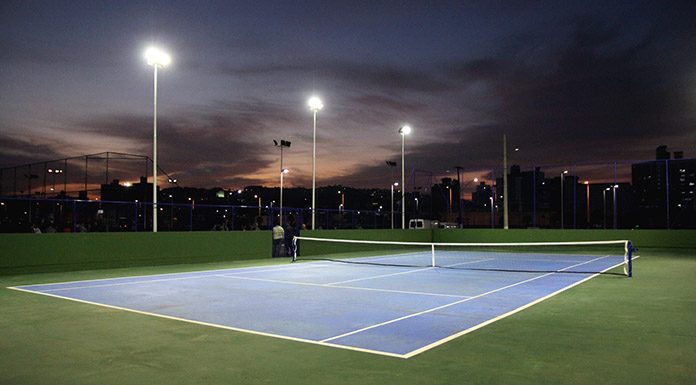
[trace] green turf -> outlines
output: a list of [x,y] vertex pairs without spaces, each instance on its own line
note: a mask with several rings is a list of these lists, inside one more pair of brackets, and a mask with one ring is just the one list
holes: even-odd
[[0,384],[377,384],[693,384],[696,374],[696,251],[683,251],[678,255],[667,251],[641,250],[641,258],[635,262],[635,277],[600,276],[519,313],[407,360],[338,349],[196,325],[6,289],[7,286],[241,266],[269,261],[167,266],[0,277]]

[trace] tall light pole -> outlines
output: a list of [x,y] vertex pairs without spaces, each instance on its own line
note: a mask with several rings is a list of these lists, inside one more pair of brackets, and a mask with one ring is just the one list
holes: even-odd
[[393,182],[391,185],[391,207],[390,211],[391,223],[391,229],[394,229],[394,187],[399,185],[399,183],[397,182]]
[[314,96],[309,99],[308,104],[309,109],[313,112],[313,147],[312,170],[312,208],[311,220],[312,218],[311,229],[314,230],[315,228],[316,198],[316,130],[317,112],[323,108],[323,103],[318,97]]
[[618,213],[617,209],[616,200],[617,196],[616,191],[620,185],[616,184],[614,185],[613,186],[613,228],[617,230],[618,221],[618,217],[617,213]]
[[280,222],[282,227],[283,222],[282,220],[283,214],[282,210],[283,206],[282,204],[283,198],[282,194],[283,190],[283,173],[287,173],[289,171],[283,167],[283,148],[285,147],[289,148],[292,142],[280,139],[280,142],[273,140],[275,147],[279,147],[280,149],[280,200],[279,198],[280,204]]
[[603,199],[603,228],[606,229],[606,192],[611,189],[607,187],[602,191]]
[[587,179],[584,183],[586,187],[586,218],[587,226],[590,227],[590,187],[589,182]]
[[412,130],[410,126],[404,125],[399,129],[399,133],[402,138],[402,144],[401,148],[402,162],[401,161],[402,169],[402,178],[401,182],[402,200],[402,229],[405,229],[405,208],[406,204],[405,197],[405,136],[409,134]]
[[148,65],[152,66],[154,70],[154,85],[153,132],[153,215],[153,226],[152,228],[153,232],[157,232],[157,150],[157,90],[158,70],[160,67],[164,67],[170,64],[171,60],[170,56],[166,52],[154,47],[149,47],[144,54]]
[[564,185],[564,175],[568,173],[568,172],[569,171],[565,170],[564,171],[560,173],[560,200],[561,222],[561,229],[565,228],[564,227],[564,191],[563,193]]
[[288,173],[290,171],[289,170],[285,168],[281,168],[280,173],[280,194],[279,205],[280,215],[279,220],[281,227],[283,224],[283,180],[284,174]]
[[255,199],[258,199],[258,217],[261,217],[262,202],[261,197],[260,195],[256,194],[254,196]]

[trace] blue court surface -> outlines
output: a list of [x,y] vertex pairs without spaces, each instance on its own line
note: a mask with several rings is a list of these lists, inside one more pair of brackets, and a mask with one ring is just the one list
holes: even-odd
[[[533,254],[523,256],[493,252],[489,255],[473,254],[453,260],[450,266],[480,268],[476,270],[453,268],[379,266],[318,261],[266,266],[24,286],[11,288],[19,290],[199,324],[329,346],[403,358],[411,357],[532,305],[595,276],[597,272],[605,271],[623,264],[623,256],[598,256]],[[510,264],[514,260],[516,264],[524,261],[530,271],[494,271],[497,266]],[[393,255],[378,258],[385,261],[403,256]]]

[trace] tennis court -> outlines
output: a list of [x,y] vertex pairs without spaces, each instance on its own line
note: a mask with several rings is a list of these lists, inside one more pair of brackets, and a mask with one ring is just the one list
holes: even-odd
[[321,345],[403,358],[409,358],[530,306],[607,271],[623,274],[617,268],[626,266],[626,256],[621,249],[615,253],[562,253],[520,252],[444,250],[438,253],[436,264],[433,250],[386,252],[360,252],[337,263],[335,258],[319,255],[320,260],[265,266],[19,286],[13,289],[188,322]]

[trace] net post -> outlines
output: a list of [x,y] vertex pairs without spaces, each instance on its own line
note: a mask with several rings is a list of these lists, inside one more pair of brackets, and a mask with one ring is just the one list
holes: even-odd
[[291,262],[295,262],[297,259],[297,237],[295,236],[293,236],[292,243],[292,257]]
[[629,277],[632,277],[632,256],[634,249],[631,241],[630,240],[626,242],[625,247],[625,263],[624,270],[625,274]]
[[433,242],[431,245],[431,265],[432,267],[436,267],[435,252],[435,245]]

